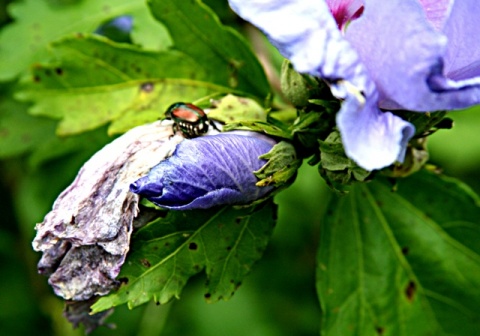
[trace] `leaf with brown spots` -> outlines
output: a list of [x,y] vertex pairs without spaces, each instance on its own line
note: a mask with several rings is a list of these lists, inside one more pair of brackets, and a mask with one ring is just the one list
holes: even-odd
[[480,205],[478,197],[460,182],[424,171],[405,179],[398,180],[398,191],[392,191],[389,182],[382,180],[355,186],[348,196],[335,199],[331,205],[336,211],[328,214],[322,223],[321,240],[318,255],[317,288],[323,313],[321,326],[323,335],[393,335],[397,336],[424,335],[475,335],[480,329]]
[[[127,303],[131,309],[150,300],[164,304],[174,298],[178,298],[189,278],[205,269],[207,279],[204,297],[211,302],[229,299],[237,289],[256,261],[260,259],[273,231],[274,225],[273,214],[276,210],[276,206],[271,200],[255,206],[238,208],[230,207],[185,211],[186,212],[170,211],[167,216],[144,226],[133,236],[131,250],[119,276],[125,281],[118,291],[100,299],[92,308],[94,313]],[[148,260],[148,269],[145,261]]]
[[[197,62],[181,52],[174,51],[162,52],[148,52],[133,46],[115,43],[101,37],[80,35],[63,39],[52,44],[52,50],[61,64],[49,65],[35,65],[31,81],[26,82],[16,98],[34,103],[29,112],[33,115],[61,119],[56,133],[63,136],[81,133],[110,123],[109,134],[122,133],[135,126],[154,121],[162,117],[165,109],[174,101],[190,101],[209,94],[229,90],[211,84],[205,81],[210,76],[198,66]],[[59,65],[62,70],[59,75]]]

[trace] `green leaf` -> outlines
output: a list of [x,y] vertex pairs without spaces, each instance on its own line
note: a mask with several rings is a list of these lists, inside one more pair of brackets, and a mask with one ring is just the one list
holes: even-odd
[[167,27],[174,42],[175,48],[192,57],[211,75],[211,81],[216,84],[229,87],[233,90],[248,93],[254,97],[259,98],[262,103],[270,93],[269,85],[263,69],[255,56],[241,36],[233,29],[223,26],[213,11],[199,0],[189,1],[165,0],[149,0],[148,2],[155,17]]
[[223,129],[225,131],[241,130],[258,132],[288,140],[292,140],[292,135],[286,130],[281,128],[280,126],[273,125],[269,123],[265,122],[257,121],[244,121],[242,122],[236,122],[225,125]]
[[212,101],[213,108],[209,110],[208,115],[209,118],[217,120],[224,123],[233,122],[238,122],[247,120],[266,121],[267,117],[265,110],[254,100],[229,94],[219,99]]
[[271,236],[275,222],[276,206],[270,201],[257,206],[237,208],[229,207],[181,212],[170,211],[167,216],[142,228],[134,235],[131,252],[118,277],[123,283],[118,291],[100,299],[92,307],[93,313],[126,303],[131,309],[153,298],[158,303],[163,304],[180,295],[182,290],[189,278],[205,269],[207,278],[205,298],[209,301],[227,300],[231,297],[253,265],[261,256]]
[[52,42],[72,33],[92,33],[104,22],[121,15],[132,15],[134,22],[134,27],[132,33],[133,42],[151,50],[165,50],[171,43],[164,27],[153,20],[144,1],[140,0],[84,0],[68,6],[49,6],[46,1],[32,0],[25,0],[10,5],[9,12],[16,22],[4,27],[0,34],[0,60],[0,81],[14,78],[26,70],[34,63],[45,62],[48,58],[47,45]]
[[202,80],[206,75],[201,70],[191,71],[199,67],[194,60],[178,51],[160,52],[147,52],[130,45],[114,43],[102,37],[76,35],[51,44],[59,64],[38,66],[34,69],[33,77],[26,85],[23,91],[17,94],[17,98],[37,102],[30,110],[31,114],[61,119],[57,132],[61,135],[69,135],[84,132],[114,121],[109,130],[110,134],[121,133],[135,126],[158,119],[163,116],[162,112],[174,101],[187,101],[216,92],[229,89],[215,86]]
[[323,335],[476,335],[480,329],[480,216],[479,199],[464,185],[457,181],[422,171],[398,182],[397,191],[392,191],[392,185],[385,180],[355,185],[349,195],[333,201],[335,212],[330,212],[322,223],[317,272],[317,288],[323,313],[321,327]]

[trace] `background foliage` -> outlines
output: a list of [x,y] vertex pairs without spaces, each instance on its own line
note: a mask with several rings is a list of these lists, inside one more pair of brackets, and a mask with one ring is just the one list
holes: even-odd
[[[232,92],[252,97],[262,104],[285,105],[276,89],[280,58],[265,40],[240,24],[223,0],[198,2],[122,0],[35,0],[13,1],[2,0],[0,4],[0,137],[1,177],[0,276],[0,334],[81,335],[83,330],[74,330],[62,316],[63,303],[53,295],[44,278],[36,274],[37,255],[30,249],[35,226],[50,209],[55,198],[73,179],[81,165],[94,153],[119,134],[134,126],[157,119],[166,106],[175,101],[194,101]],[[296,182],[277,196],[278,218],[274,233],[263,256],[230,301],[205,304],[203,273],[192,277],[178,299],[159,307],[153,301],[129,311],[126,305],[120,305],[109,321],[117,325],[116,335],[293,335],[316,335],[320,327],[326,335],[342,335],[346,323],[352,335],[414,335],[435,334],[472,335],[479,330],[480,247],[478,199],[466,185],[424,171],[399,184],[397,193],[391,193],[392,182],[383,179],[354,188],[349,196],[339,198],[328,189],[315,168],[305,164],[300,168]],[[453,129],[438,132],[430,138],[431,162],[442,168],[446,174],[461,179],[479,193],[480,141],[476,125],[480,122],[480,110],[475,107],[469,110],[448,114],[456,122]],[[133,29],[130,35],[92,34],[119,14],[133,17]],[[270,83],[276,95],[270,97],[270,87],[247,43],[270,62]],[[111,330],[100,327],[93,335],[111,335]]]

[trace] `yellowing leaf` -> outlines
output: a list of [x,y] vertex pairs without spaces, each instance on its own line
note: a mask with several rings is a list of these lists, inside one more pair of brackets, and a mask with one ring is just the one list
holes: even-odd
[[163,112],[174,101],[190,101],[213,92],[221,92],[229,89],[217,86],[202,80],[208,76],[197,64],[194,60],[178,51],[158,52],[150,52],[142,51],[135,47],[123,44],[117,44],[100,37],[78,35],[70,38],[64,39],[53,44],[53,50],[60,61],[58,64],[36,67],[31,79],[17,95],[18,99],[36,102],[30,110],[33,115],[40,115],[62,120],[56,132],[60,135],[71,135],[93,129],[113,121],[108,133],[121,133],[135,126],[164,117]]

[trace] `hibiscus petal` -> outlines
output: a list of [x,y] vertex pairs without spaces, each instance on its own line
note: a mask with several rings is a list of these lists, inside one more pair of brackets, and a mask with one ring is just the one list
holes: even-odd
[[225,204],[247,204],[268,194],[273,187],[256,187],[257,177],[252,173],[260,168],[267,162],[257,157],[270,151],[274,143],[255,136],[249,136],[234,134],[224,133],[210,136],[205,136],[183,141],[178,145],[173,155],[153,168],[148,175],[134,182],[130,187],[131,191],[145,197],[154,203],[164,208],[178,210],[203,209]]
[[[443,57],[447,50],[447,38],[440,32],[436,30],[426,18],[423,8],[417,0],[369,0],[361,17],[353,22],[348,28],[346,36],[359,54],[378,90],[380,95],[380,107],[387,109],[396,109],[401,108],[416,111],[424,111],[447,110],[464,108],[480,102],[480,80],[472,79],[465,81],[454,81],[444,76],[444,64]],[[452,9],[452,15],[456,12],[455,5]],[[464,22],[457,21],[457,25]],[[446,26],[451,25],[447,21]]]
[[419,1],[423,8],[427,18],[434,27],[438,30],[442,30],[447,19],[449,17],[452,6],[455,0],[419,0]]
[[445,25],[443,32],[448,38],[448,45],[446,54],[444,57],[445,68],[444,70],[448,78],[455,80],[460,80],[480,76],[480,51],[479,44],[480,26],[478,20],[480,16],[480,2],[477,0],[458,0],[455,1],[449,18]]
[[[413,134],[413,126],[391,114],[384,114],[376,106],[378,95],[374,84],[355,50],[343,36],[325,2],[321,0],[288,1],[262,0],[245,1],[241,0],[229,0],[230,5],[241,17],[259,27],[286,58],[289,58],[297,71],[326,79],[332,83],[332,93],[338,98],[346,100],[337,117],[337,121],[347,155],[353,159],[362,167],[369,170],[382,168],[391,164],[397,159],[402,161],[406,143]],[[355,125],[358,120],[364,129],[355,130]],[[352,1],[345,0],[348,5]],[[368,120],[373,123],[368,126]]]
[[343,29],[350,20],[356,19],[360,15],[363,10],[365,0],[325,0],[336,21],[339,28]]
[[341,133],[346,154],[364,169],[368,170],[372,170],[387,166],[396,161],[403,162],[407,145],[410,138],[414,135],[415,131],[414,127],[409,123],[397,117],[389,112],[382,112],[374,105],[376,100],[369,100],[362,104],[361,99],[355,98],[355,94],[350,94],[343,103],[340,111],[337,115],[336,121]]

